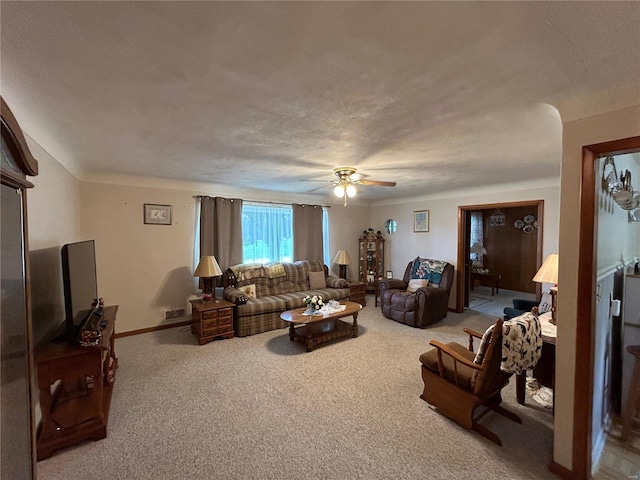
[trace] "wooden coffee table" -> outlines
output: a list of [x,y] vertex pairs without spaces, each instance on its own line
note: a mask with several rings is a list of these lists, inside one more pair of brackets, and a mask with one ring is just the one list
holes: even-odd
[[[357,315],[362,306],[358,303],[348,301],[344,301],[340,304],[347,306],[344,310],[333,313],[325,316],[321,315],[302,315],[306,308],[301,308],[283,312],[280,316],[283,320],[290,323],[289,332],[289,336],[292,341],[297,339],[304,343],[308,353],[316,346],[322,343],[341,337],[350,335],[354,338],[358,336]],[[354,321],[350,324],[339,319],[352,315]]]

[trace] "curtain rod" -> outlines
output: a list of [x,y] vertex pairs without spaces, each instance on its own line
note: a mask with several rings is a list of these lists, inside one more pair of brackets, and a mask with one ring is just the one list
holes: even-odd
[[[266,203],[276,205],[290,206],[297,202],[288,203],[280,202],[266,201],[262,200],[258,200],[238,199],[245,202],[256,203]],[[194,195],[193,198],[218,198],[212,196],[206,195]],[[324,208],[331,208],[331,205],[318,205]],[[235,199],[231,199],[224,197],[218,197],[223,198],[232,201]],[[305,206],[310,204],[299,204]],[[313,204],[309,206],[314,206]]]

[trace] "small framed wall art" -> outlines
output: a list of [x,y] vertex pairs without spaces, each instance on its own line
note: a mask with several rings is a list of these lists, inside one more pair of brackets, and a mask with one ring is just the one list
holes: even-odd
[[148,204],[144,204],[144,224],[167,225],[172,225],[172,205]]
[[429,210],[422,210],[420,211],[414,211],[414,232],[429,232]]
[[386,271],[386,278],[388,279],[392,279],[393,277],[393,272],[391,271]]

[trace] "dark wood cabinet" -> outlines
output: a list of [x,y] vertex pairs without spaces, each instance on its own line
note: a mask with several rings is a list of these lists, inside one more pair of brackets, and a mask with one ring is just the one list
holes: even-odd
[[106,437],[111,399],[118,361],[114,351],[115,323],[118,306],[108,306],[104,310],[101,320],[106,321],[106,326],[102,331],[102,338],[97,346],[85,347],[57,341],[52,339],[44,343],[36,352],[37,375],[40,392],[40,405],[42,412],[42,420],[37,438],[37,460],[48,458],[58,449],[74,445],[86,440],[98,440]]
[[31,154],[19,125],[4,100],[0,98],[1,135],[2,139],[0,160],[1,170],[1,226],[0,231],[1,267],[0,351],[1,371],[0,390],[1,394],[0,417],[1,477],[19,480],[36,478],[34,403],[34,368],[27,224],[27,189],[34,187],[26,178],[38,174],[38,164]]
[[367,235],[363,235],[359,240],[359,280],[365,283],[367,292],[373,293],[376,291],[378,280],[384,277],[384,244],[385,240],[381,235],[377,235],[375,232],[371,232]]

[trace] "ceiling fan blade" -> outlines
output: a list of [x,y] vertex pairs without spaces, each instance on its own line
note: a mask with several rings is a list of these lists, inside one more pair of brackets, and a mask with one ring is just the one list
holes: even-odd
[[357,182],[359,185],[382,186],[386,186],[391,187],[396,186],[396,182],[385,181],[365,180],[360,180]]
[[312,193],[320,190],[325,189],[328,187],[332,187],[332,185],[330,184],[324,184],[326,185],[319,186],[307,191],[306,193]]

